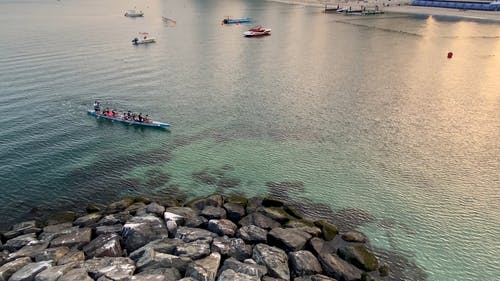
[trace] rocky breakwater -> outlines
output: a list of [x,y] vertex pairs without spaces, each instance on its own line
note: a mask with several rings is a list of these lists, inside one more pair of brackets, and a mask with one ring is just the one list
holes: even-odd
[[148,280],[205,280],[301,280],[386,280],[388,271],[366,247],[367,238],[359,232],[339,233],[334,225],[325,221],[315,221],[303,218],[297,211],[277,200],[265,198],[224,197],[220,195],[211,195],[182,205],[171,203],[160,204],[146,200],[125,199],[101,209],[94,206],[87,207],[88,214],[79,217],[67,212],[62,216],[56,216],[43,226],[38,221],[28,221],[13,225],[10,231],[2,233],[0,245],[0,281],[42,281],[97,280],[101,281]]

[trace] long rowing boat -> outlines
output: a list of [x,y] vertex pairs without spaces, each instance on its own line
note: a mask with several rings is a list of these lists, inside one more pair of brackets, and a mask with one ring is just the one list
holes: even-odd
[[154,127],[168,129],[171,125],[167,123],[164,123],[155,121],[149,122],[151,123],[142,122],[127,120],[121,118],[113,117],[109,117],[102,114],[98,114],[93,110],[87,110],[88,114],[97,118],[101,118],[119,122],[124,123],[130,125],[142,126],[147,127]]

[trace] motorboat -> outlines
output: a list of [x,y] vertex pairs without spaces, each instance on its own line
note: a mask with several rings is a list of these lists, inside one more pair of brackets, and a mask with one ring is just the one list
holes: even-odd
[[271,33],[271,29],[267,29],[262,27],[263,26],[256,26],[246,31],[242,34],[246,37],[254,37],[270,35]]
[[157,40],[153,37],[149,37],[149,34],[145,32],[141,32],[138,37],[136,37],[132,40],[132,44],[135,45],[144,44],[155,43],[156,41]]
[[141,11],[133,10],[129,10],[125,12],[124,16],[131,17],[143,17],[144,15],[145,14]]

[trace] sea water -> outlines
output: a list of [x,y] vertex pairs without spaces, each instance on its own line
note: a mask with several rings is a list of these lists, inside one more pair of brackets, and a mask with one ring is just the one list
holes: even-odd
[[[393,280],[495,280],[499,275],[500,238],[500,147],[500,24],[451,18],[386,14],[374,17],[351,17],[324,13],[318,8],[254,0],[250,1],[211,0],[83,1],[71,0],[1,1],[0,27],[0,221],[2,228],[38,213],[67,209],[82,211],[88,202],[108,203],[128,195],[187,198],[218,192],[227,194],[270,195],[282,198],[313,217],[326,217],[344,229],[357,229],[369,235],[371,248],[391,266]],[[85,114],[95,99],[113,109],[153,115],[153,119],[173,124],[170,131],[134,127],[95,118]],[[257,23],[272,30],[272,35],[262,38],[243,38],[242,33]],[[142,31],[158,39],[156,44],[133,46],[130,41]],[[254,18],[252,24],[220,25],[225,16]],[[135,8],[146,13],[143,18],[124,18],[124,11]],[[161,16],[177,21],[165,23]],[[453,52],[453,59],[446,58],[448,52]]]

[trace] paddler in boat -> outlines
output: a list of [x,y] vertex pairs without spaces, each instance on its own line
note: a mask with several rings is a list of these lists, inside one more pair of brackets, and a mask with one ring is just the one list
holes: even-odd
[[148,115],[146,115],[145,118],[144,122],[147,123],[152,123],[151,117]]
[[138,121],[140,122],[144,122],[144,116],[143,118],[142,113],[139,113],[138,117]]
[[100,103],[96,100],[94,103],[93,107],[95,111],[96,112],[94,113],[101,114],[101,109],[102,111]]

